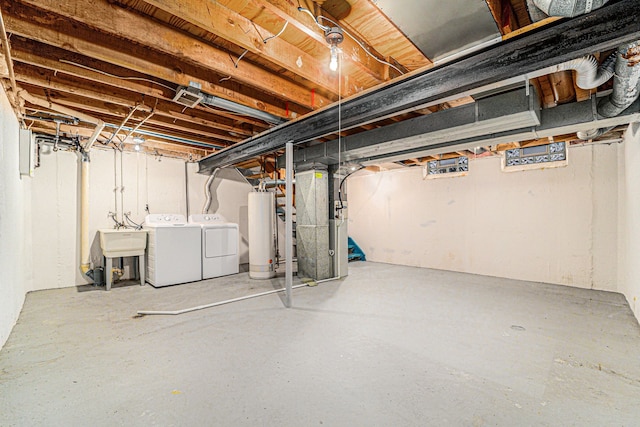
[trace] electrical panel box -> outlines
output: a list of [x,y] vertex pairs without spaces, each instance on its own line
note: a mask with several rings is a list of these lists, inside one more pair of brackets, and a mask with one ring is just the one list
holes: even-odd
[[25,129],[19,129],[19,171],[21,176],[27,176],[32,177],[35,166],[36,149],[35,138],[31,130]]

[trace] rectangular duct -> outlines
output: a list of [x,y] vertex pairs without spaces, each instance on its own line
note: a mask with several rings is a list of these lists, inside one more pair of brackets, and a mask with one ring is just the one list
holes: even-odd
[[328,188],[328,170],[312,169],[304,171],[296,171],[295,197],[296,201],[296,242],[298,265],[298,276],[319,280],[330,278],[332,271],[332,262],[329,252],[329,221]]
[[640,98],[620,115],[612,118],[602,118],[597,116],[596,107],[598,99],[594,96],[588,101],[565,104],[553,108],[541,110],[541,122],[540,126],[512,130],[488,135],[443,143],[420,148],[399,151],[391,155],[367,156],[361,158],[357,161],[366,166],[380,163],[381,161],[390,162],[405,160],[410,158],[423,157],[450,151],[470,150],[478,146],[489,145],[545,138],[593,129],[613,127],[627,124],[633,122],[640,121]]
[[[378,157],[403,151],[439,145],[443,143],[494,134],[528,127],[532,128],[540,124],[539,102],[535,90],[531,87],[528,96],[524,88],[514,90],[479,99],[477,102],[419,117],[343,138],[341,145],[343,161],[351,161],[367,157]],[[313,146],[297,152],[294,159],[295,163],[315,161],[331,164],[337,163],[338,155],[338,141],[331,141],[324,144]]]

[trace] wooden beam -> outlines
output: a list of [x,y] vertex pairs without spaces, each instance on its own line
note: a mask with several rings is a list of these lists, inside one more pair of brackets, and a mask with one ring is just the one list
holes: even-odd
[[[149,137],[147,137],[141,147],[141,153],[148,152],[152,152],[157,149],[165,153],[176,153],[182,155],[190,155],[192,160],[204,157],[213,151],[177,143],[171,143]],[[56,125],[50,122],[25,119],[33,132],[55,136],[56,132]],[[61,133],[70,137],[76,135],[87,140],[91,135],[94,129],[80,126],[72,126],[65,124],[61,124],[60,129]],[[123,144],[124,151],[134,151],[134,144],[131,140]],[[98,143],[92,148],[99,149],[107,149],[104,145]],[[106,132],[102,136],[104,137],[108,136]]]
[[[294,27],[302,37],[302,40],[311,41],[309,48],[304,50],[318,57],[327,57],[328,47],[324,33],[309,14],[298,10],[297,4],[284,0],[246,0],[239,4],[231,0],[218,0],[217,2],[247,17],[250,12],[254,15],[253,21],[261,25],[273,33],[277,33],[287,21],[289,28]],[[343,52],[344,66],[353,66],[369,75],[379,82],[389,79],[387,67],[372,58],[351,38],[344,34],[344,41],[339,45]],[[293,31],[282,33],[280,37],[297,46],[300,36],[293,40],[287,35]],[[369,46],[369,52],[381,60],[385,58]],[[323,25],[334,26],[329,22],[324,20]],[[334,21],[338,22],[337,18],[326,16]],[[268,14],[258,13],[255,11],[266,11]],[[280,19],[274,21],[273,16]]]
[[[262,37],[269,37],[275,35],[265,29],[258,26],[249,19],[223,6],[218,2],[213,2],[206,0],[141,0],[143,1],[237,45],[278,65],[297,74],[323,88],[333,93],[337,92],[338,84],[337,75],[333,75],[328,69],[326,61],[320,61],[297,47],[291,45],[281,38],[273,38],[267,43],[263,42]],[[353,93],[353,89],[364,85],[351,81],[348,85],[342,84],[342,88],[348,89],[346,95]]]
[[[172,101],[173,95],[165,93],[161,90],[132,81],[113,78],[100,73],[88,70],[33,53],[37,50],[40,54],[51,46],[35,43],[32,50],[26,51],[21,48],[31,46],[31,43],[24,46],[20,43],[16,43],[18,37],[15,37],[12,44],[13,60],[18,63],[51,70],[57,75],[61,73],[93,82],[107,85],[143,95],[168,101]],[[210,109],[206,109],[206,114],[199,113],[201,117],[196,114],[194,110],[205,110],[201,105],[195,109],[188,109],[189,113],[182,113],[183,106],[171,102],[163,103],[163,108],[170,117],[228,131],[232,131],[240,135],[250,136],[257,132],[253,129],[263,130],[268,127],[264,122],[224,112],[214,112]],[[242,124],[238,125],[238,120],[248,121],[247,125]],[[106,64],[99,64],[104,69]],[[122,70],[108,70],[117,72]]]
[[571,71],[565,71],[561,72],[555,73],[549,75],[549,80],[555,99],[555,104],[561,104],[573,101],[576,96],[574,89],[574,84]]
[[559,17],[550,17],[545,19],[528,25],[520,28],[507,34],[503,35],[503,40],[507,40],[518,36],[525,33],[545,26],[559,20],[563,18]]
[[[145,98],[133,93],[124,93],[120,90],[104,86],[88,85],[79,81],[71,82],[61,76],[57,76],[49,75],[41,70],[28,69],[22,64],[17,63],[14,67],[17,81],[44,88],[84,97],[101,103],[102,107],[98,106],[94,107],[97,109],[110,110],[106,103],[115,104],[129,108],[135,105],[145,104]],[[224,141],[235,142],[239,142],[242,138],[232,136],[227,132],[235,130],[231,127],[227,129],[223,129],[224,133],[216,133],[207,131],[202,128],[191,131],[193,133],[203,133]],[[173,116],[164,112],[163,108],[168,103],[164,102],[155,103],[154,100],[146,100],[146,105],[151,108],[155,108],[155,114],[171,118]],[[87,102],[83,108],[91,110],[91,107],[94,103]]]
[[[386,58],[391,57],[409,70],[414,70],[432,65],[432,63],[397,27],[371,0],[349,0],[350,12],[347,16],[341,17],[340,24],[352,33],[364,40]],[[312,2],[303,0],[302,3],[308,6]]]
[[[28,87],[24,88],[31,94],[44,99],[48,99],[58,104],[70,107],[76,110],[90,114],[108,123],[119,125],[121,121],[129,111],[125,109],[118,109],[108,108],[105,110],[96,107],[97,101],[84,100],[84,102],[78,102],[75,97],[70,97],[50,91],[46,93],[42,89]],[[173,126],[164,122],[150,119],[139,129],[151,131],[172,137],[176,137],[190,140],[198,143],[210,145],[212,149],[223,147],[230,143],[217,136],[208,138],[192,130],[185,132],[185,128]],[[132,120],[129,126],[134,126],[141,120],[139,119]],[[104,133],[108,133],[114,129],[106,128]],[[40,108],[35,108],[35,110],[40,110]],[[166,140],[172,140],[170,137]]]
[[[640,39],[640,28],[635,20],[636,0],[621,0],[586,15],[559,22],[547,28],[513,39],[509,42],[496,44],[477,53],[443,65],[411,74],[388,85],[368,91],[364,94],[347,100],[339,106],[343,129],[347,129],[429,104],[460,94],[466,94],[515,77],[520,76],[579,57],[597,50],[607,50],[625,42]],[[248,157],[267,153],[281,148],[286,141],[304,142],[333,132],[335,120],[338,116],[338,106],[333,106],[314,113],[294,122],[290,122],[202,160],[199,166],[199,172],[207,173],[216,168],[241,161]]]
[[[11,0],[0,0],[8,31],[36,40],[162,79],[185,87],[192,81],[200,83],[205,92],[280,116],[285,117],[284,105],[277,111],[263,102],[242,98],[227,87],[211,80],[211,70],[222,76],[230,76],[243,84],[311,109],[326,105],[332,101],[316,93],[314,107],[311,91],[248,62],[236,69],[226,53],[176,30],[143,16],[101,0],[86,1],[23,0],[37,9],[30,8]],[[166,56],[162,62],[151,62],[145,58],[156,57],[153,51],[189,62],[191,67],[182,64],[180,68],[168,68]],[[99,38],[95,31],[71,24],[70,18],[106,34]],[[209,73],[189,74],[196,67],[209,71]],[[38,9],[64,15],[65,19],[44,13]],[[123,38],[136,43],[122,42]],[[151,50],[143,46],[153,46]]]

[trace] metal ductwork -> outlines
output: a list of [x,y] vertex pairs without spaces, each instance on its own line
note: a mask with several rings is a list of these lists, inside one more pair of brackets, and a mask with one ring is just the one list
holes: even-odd
[[[541,16],[539,12],[542,12],[548,16],[567,17],[575,17],[592,11],[593,10],[598,9],[605,5],[610,0],[528,0],[529,11],[532,19],[537,18]],[[538,10],[530,11],[534,5]],[[536,19],[533,21],[540,20],[541,19]]]
[[614,80],[613,91],[610,96],[601,103],[598,108],[598,113],[605,117],[613,117],[618,115],[627,108],[637,99],[639,94],[640,72],[640,40],[626,45],[619,47],[616,54],[617,57]]
[[[580,59],[563,64],[564,69],[573,69],[577,71],[578,75],[576,81],[577,86],[583,89],[595,88],[609,80],[614,75],[613,93],[599,104],[597,110],[599,115],[606,118],[614,117],[620,114],[638,98],[639,92],[638,85],[640,81],[640,42],[636,41],[632,43],[621,46],[598,67],[595,58],[589,57]],[[549,16],[568,17],[573,17],[588,13],[605,5],[609,0],[527,0],[527,6],[532,21],[536,22]],[[577,132],[577,137],[584,140],[595,139],[613,128],[601,128]],[[582,61],[579,65],[571,63]],[[573,65],[577,65],[580,68],[574,68]],[[594,86],[589,86],[590,82]]]
[[[339,109],[335,105],[324,108],[295,121],[291,121],[213,154],[199,161],[199,173],[210,175],[215,168],[236,164],[253,157],[281,149],[288,140],[298,145],[335,132],[339,112],[343,130],[372,122],[404,112],[426,107],[462,96],[491,92],[500,87],[508,87],[554,71],[556,65],[590,54],[616,48],[622,44],[640,39],[640,28],[637,24],[637,0],[619,0],[586,16],[560,21],[463,58],[412,74],[389,85],[371,90],[342,102]],[[608,121],[603,120],[596,125],[593,121],[589,128],[574,128],[573,131],[615,125],[614,120]],[[582,102],[591,109],[595,105],[590,102]]]
[[576,70],[576,85],[580,88],[586,90],[593,89],[607,82],[614,74],[614,70],[616,62],[616,55],[612,53],[600,66],[594,56],[589,56],[569,61],[560,65],[558,71]]
[[282,118],[266,112],[259,110],[231,101],[204,93],[200,93],[203,97],[201,103],[233,112],[262,120],[272,124],[280,124],[286,122],[286,120]]
[[181,86],[177,88],[173,101],[190,108],[192,108],[199,104],[204,104],[213,107],[219,108],[239,114],[259,119],[272,124],[281,124],[287,120],[263,111],[205,93],[201,91],[201,85],[196,82],[190,82],[188,87]]
[[[299,149],[294,154],[294,164],[320,163],[330,165],[338,164],[338,149],[341,160],[367,165],[382,161],[389,162],[422,157],[449,151],[472,150],[481,146],[546,138],[578,131],[586,132],[592,129],[606,129],[637,121],[640,117],[640,101],[635,101],[623,112],[615,117],[605,118],[596,113],[598,99],[594,97],[587,101],[563,104],[553,108],[538,110],[532,107],[537,101],[533,92],[527,97],[524,88],[480,99],[474,104],[467,104],[341,138],[340,148],[336,140]],[[282,167],[283,158],[278,158],[277,167]]]
[[[600,102],[597,109],[598,114],[603,117],[609,118],[618,116],[638,99],[640,92],[640,41],[624,45],[619,47],[616,53],[616,62],[613,89],[612,93]],[[577,133],[578,138],[585,140],[594,139],[611,130],[613,128],[599,128]]]

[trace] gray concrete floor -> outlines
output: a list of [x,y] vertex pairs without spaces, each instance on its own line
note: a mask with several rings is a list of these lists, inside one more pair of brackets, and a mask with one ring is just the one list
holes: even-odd
[[640,426],[640,329],[622,295],[456,273],[371,263],[351,262],[349,278],[294,291],[294,309],[285,309],[277,294],[174,317],[135,317],[136,310],[184,308],[270,289],[285,281],[249,281],[247,274],[161,289],[136,286],[115,287],[111,292],[84,287],[29,293],[18,323],[0,355],[0,425],[94,426],[135,425],[306,426],[549,425]]

